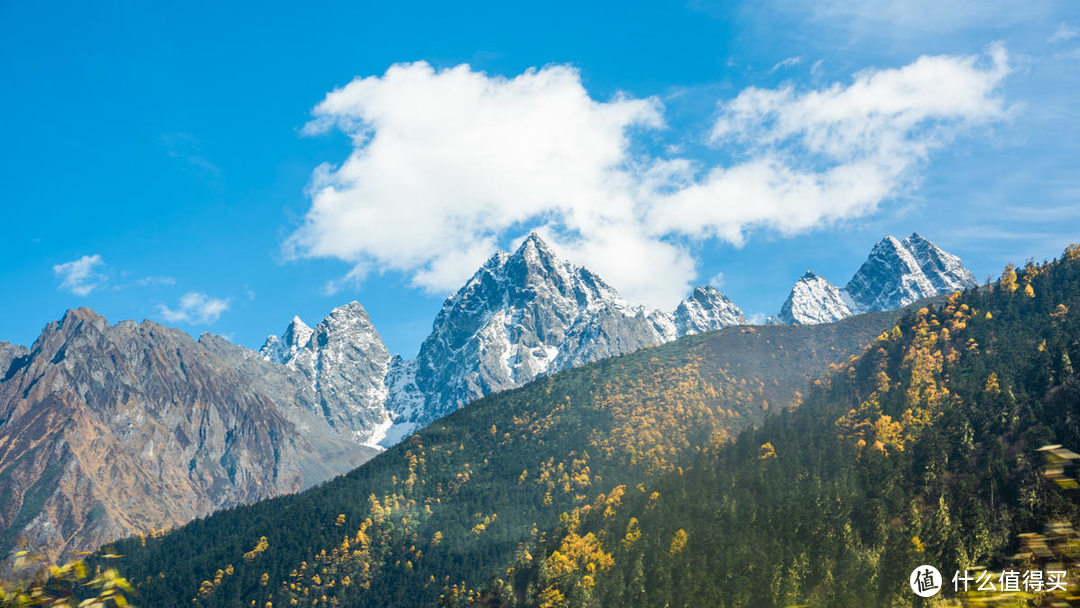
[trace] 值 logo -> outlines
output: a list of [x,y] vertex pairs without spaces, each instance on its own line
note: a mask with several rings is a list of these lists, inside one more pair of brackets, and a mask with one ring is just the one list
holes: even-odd
[[921,565],[912,572],[909,578],[909,583],[912,590],[916,595],[926,598],[936,595],[941,589],[943,580],[941,574],[935,567],[928,565]]

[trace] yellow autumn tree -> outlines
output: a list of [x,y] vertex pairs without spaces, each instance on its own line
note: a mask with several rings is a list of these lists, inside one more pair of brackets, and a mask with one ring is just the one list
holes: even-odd
[[1067,315],[1069,311],[1068,307],[1063,304],[1059,303],[1051,314],[1050,316],[1057,321],[1063,320]]
[[680,528],[680,529],[676,531],[672,539],[669,551],[672,556],[673,556],[683,551],[688,541],[688,535],[686,531]]
[[1014,292],[1018,289],[1017,274],[1015,270],[1015,266],[1009,263],[1006,267],[1000,278],[1000,283],[1001,287],[1010,293]]
[[[131,586],[116,570],[111,568],[101,571],[91,578],[86,564],[82,561],[74,561],[58,566],[44,564],[40,559],[30,555],[26,550],[15,553],[11,574],[17,577],[20,572],[29,574],[23,579],[0,582],[0,606],[22,607],[27,606],[48,606],[58,608],[103,608],[128,606],[127,596],[134,593]],[[87,599],[80,600],[77,596],[86,594],[80,588],[90,590],[94,595]]]
[[596,581],[596,576],[610,569],[614,564],[614,559],[610,553],[604,550],[600,540],[591,532],[583,536],[572,530],[562,539],[558,549],[551,554],[542,564],[540,576],[541,591],[539,595],[541,608],[560,608],[564,606],[584,606],[589,604]]
[[759,453],[759,460],[764,460],[773,459],[777,457],[774,447],[771,442],[766,442],[760,446]]

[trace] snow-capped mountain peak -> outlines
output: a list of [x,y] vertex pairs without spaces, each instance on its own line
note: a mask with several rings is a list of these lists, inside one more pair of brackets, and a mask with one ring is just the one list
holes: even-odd
[[532,232],[511,252],[499,251],[486,260],[465,284],[445,301],[415,359],[390,358],[362,306],[354,302],[335,309],[313,330],[296,317],[280,338],[272,335],[259,353],[263,358],[303,371],[335,428],[350,430],[367,444],[391,445],[413,431],[483,395],[511,388],[562,369],[664,343],[686,334],[708,331],[747,321],[736,305],[713,287],[698,287],[673,313],[629,305],[616,290],[592,272],[563,259],[538,235]]
[[[362,306],[354,301],[336,308],[313,329],[295,317],[280,337],[270,336],[260,352],[262,358],[298,369],[306,376],[327,420],[338,430],[364,443],[390,445],[417,429],[475,399],[577,365],[667,342],[681,336],[747,323],[741,311],[728,297],[709,285],[697,287],[672,313],[628,304],[617,291],[592,272],[563,259],[536,233],[528,235],[513,252],[497,252],[484,262],[463,286],[445,301],[415,359],[391,358]],[[901,241],[889,235],[882,239],[844,289],[809,271],[796,282],[780,313],[781,320],[790,323],[826,323],[868,310],[896,308],[923,297],[974,285],[974,279],[957,258],[915,233]]]
[[838,289],[823,278],[809,272],[797,281],[782,309],[779,319],[788,323],[817,323],[833,321],[863,312],[897,309],[921,299],[975,286],[975,278],[963,265],[959,258],[943,250],[916,232],[903,240],[887,235],[873,247],[867,259],[843,289]]
[[[489,258],[461,289],[446,300],[433,325],[433,331],[421,346],[416,365],[415,385],[425,396],[424,416],[433,419],[483,395],[515,386],[549,372],[659,342],[661,337],[646,316],[626,304],[616,291],[590,271],[561,259],[536,233],[528,235],[513,253],[500,252]],[[402,409],[391,403],[391,410]]]
[[297,351],[307,345],[313,333],[313,329],[306,325],[299,316],[294,316],[280,337],[276,335],[269,335],[259,351],[261,358],[268,361],[283,364],[295,357]]
[[789,296],[782,306],[779,317],[782,322],[794,324],[814,324],[832,322],[846,317],[852,314],[843,296],[841,290],[822,277],[808,270],[794,285]]
[[937,293],[945,293],[978,285],[974,274],[964,267],[960,258],[943,250],[917,233],[913,233],[903,241],[904,246],[916,259],[921,270]]
[[745,324],[747,321],[741,310],[725,295],[718,290],[711,286],[697,286],[691,295],[680,303],[674,312],[674,322],[678,336],[700,333],[722,328],[727,326]]
[[976,282],[973,275],[962,264],[959,258],[944,251],[916,233],[901,241],[890,235],[877,243],[866,260],[846,286],[845,290],[860,312],[895,309],[924,298],[974,286]]
[[302,373],[310,382],[310,387],[322,408],[321,413],[339,433],[363,443],[373,443],[381,440],[380,433],[389,425],[384,406],[387,393],[385,381],[390,355],[363,306],[353,301],[333,309],[313,330],[295,316],[280,337],[271,335],[258,353],[263,359],[290,367]]

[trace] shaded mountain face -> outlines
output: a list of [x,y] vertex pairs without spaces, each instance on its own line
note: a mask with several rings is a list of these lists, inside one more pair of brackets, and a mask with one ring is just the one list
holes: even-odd
[[888,235],[875,245],[867,259],[844,288],[840,290],[823,278],[809,272],[796,283],[782,309],[779,318],[784,323],[808,324],[828,322],[854,314],[872,311],[894,310],[924,298],[946,294],[976,286],[977,282],[971,272],[963,266],[959,258],[941,249],[916,233],[901,241]]
[[283,367],[266,364],[251,352],[209,334],[197,342],[185,333],[147,321],[112,324],[89,309],[77,309],[48,325],[30,349],[0,347],[0,497],[0,539],[6,552],[21,535],[32,549],[54,559],[128,535],[181,524],[219,509],[302,489],[355,467],[374,454],[374,450],[341,439],[321,417],[312,414],[316,404],[304,398],[306,380]]
[[391,357],[364,308],[355,301],[334,309],[312,330],[296,316],[280,337],[271,335],[258,353],[264,360],[282,365],[302,375],[310,383],[316,410],[334,430],[349,440],[373,445],[381,440],[389,421],[384,405],[387,393],[385,379]]
[[25,346],[17,345],[7,342],[0,342],[0,380],[2,380],[8,369],[10,369],[12,363],[17,359],[26,355],[30,351]]

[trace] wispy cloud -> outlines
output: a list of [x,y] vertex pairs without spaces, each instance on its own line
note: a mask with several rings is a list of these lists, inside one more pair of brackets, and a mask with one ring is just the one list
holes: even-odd
[[163,304],[159,305],[159,312],[166,321],[177,323],[186,323],[196,325],[212,324],[229,308],[230,300],[224,299],[212,298],[201,292],[189,292],[180,298],[178,307],[174,309]]
[[1061,22],[1053,34],[1047,38],[1047,42],[1051,44],[1067,41],[1075,38],[1080,34],[1080,30],[1069,26],[1065,22]]
[[59,287],[80,296],[86,296],[106,283],[109,278],[100,270],[104,263],[101,255],[96,254],[92,255],[85,255],[76,260],[52,266],[53,272],[61,281]]
[[977,3],[966,0],[907,0],[903,3],[889,0],[821,0],[810,4],[794,0],[773,0],[783,9],[799,12],[808,10],[812,18],[820,22],[848,28],[865,33],[905,30],[928,32],[954,31],[968,28],[988,26],[999,28],[1019,23],[1035,21],[1049,11],[1049,3],[1019,3],[1009,0],[983,0]]
[[335,295],[344,290],[349,288],[358,289],[368,274],[368,266],[362,263],[356,263],[348,273],[341,277],[327,281],[322,288],[323,295],[330,296]]
[[143,287],[154,286],[176,286],[177,280],[171,276],[146,276],[135,281],[135,285]]
[[326,96],[305,131],[314,134],[337,128],[352,138],[354,150],[340,166],[320,166],[310,182],[311,206],[302,224],[286,242],[287,253],[299,257],[332,257],[351,263],[354,269],[331,288],[362,280],[368,272],[391,269],[410,273],[416,286],[443,293],[459,285],[499,244],[535,228],[566,255],[598,272],[634,301],[660,306],[673,306],[687,290],[697,267],[686,239],[717,239],[739,245],[755,229],[791,234],[875,212],[879,204],[914,187],[929,156],[962,134],[1008,115],[998,87],[1010,71],[1004,48],[995,46],[985,56],[926,56],[900,68],[862,71],[851,80],[809,90],[748,88],[732,99],[721,101],[710,141],[735,161],[721,167],[672,152],[663,157],[646,154],[634,139],[644,132],[666,130],[660,99],[637,99],[621,94],[603,102],[590,98],[575,68],[549,65],[508,79],[475,71],[466,65],[439,71],[424,62],[394,65],[384,75],[360,78]]
[[770,70],[770,72],[774,72],[778,70],[783,68],[792,67],[801,63],[805,60],[802,56],[793,56],[795,57],[790,57],[776,63]]
[[186,133],[168,133],[159,137],[159,142],[168,156],[184,162],[187,166],[212,177],[218,177],[221,173],[220,168],[203,155],[202,142],[196,136]]

